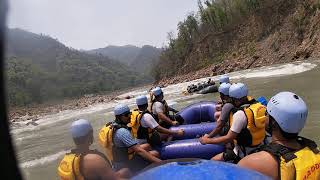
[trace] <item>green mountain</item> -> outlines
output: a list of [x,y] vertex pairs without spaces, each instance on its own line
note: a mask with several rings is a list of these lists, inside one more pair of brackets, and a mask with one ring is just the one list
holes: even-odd
[[87,53],[92,54],[100,55],[112,58],[113,59],[123,63],[129,66],[133,70],[137,72],[141,72],[144,74],[149,74],[151,70],[152,67],[158,62],[159,56],[161,52],[161,49],[152,46],[146,45],[141,48],[135,46],[129,45],[125,45],[127,46],[108,46],[104,48],[95,49],[93,50],[87,51]]
[[158,61],[161,51],[162,50],[151,46],[146,45],[141,48],[139,53],[133,60],[130,64],[129,66],[134,70],[138,72],[142,73],[146,75],[149,75],[154,67],[158,62]]
[[132,70],[126,65],[101,55],[88,54],[65,46],[57,40],[45,35],[39,35],[19,29],[8,29],[7,34],[7,51],[6,62],[7,84],[9,101],[10,105],[15,106],[26,105],[32,103],[40,103],[52,100],[61,99],[68,97],[78,97],[85,94],[107,92],[138,85],[152,82],[152,79],[144,76]]
[[92,49],[94,50],[87,51],[89,54],[93,54],[105,56],[119,61],[125,64],[129,65],[139,53],[141,48],[135,46],[129,45],[125,45],[127,46],[108,46],[104,48]]

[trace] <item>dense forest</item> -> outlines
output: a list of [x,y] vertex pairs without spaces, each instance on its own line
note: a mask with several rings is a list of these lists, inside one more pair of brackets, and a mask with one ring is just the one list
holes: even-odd
[[[310,52],[306,52],[305,58],[311,56],[313,50],[308,47],[302,47],[304,40],[307,45],[311,40],[318,41],[315,38],[319,31],[319,27],[317,23],[319,19],[319,14],[320,0],[218,0],[198,0],[198,11],[190,14],[182,21],[177,26],[177,34],[168,33],[168,44],[160,56],[159,62],[153,72],[153,76],[158,80],[169,78],[173,76],[185,74],[207,67],[214,64],[221,64],[226,60],[232,60],[228,67],[223,67],[221,72],[226,72],[234,70],[238,68],[247,68],[256,65],[266,64],[265,61],[292,60],[301,55],[300,51],[304,51],[308,48]],[[247,65],[243,60],[253,62],[247,66]],[[313,48],[318,44],[313,42],[312,47]],[[238,67],[231,67],[236,64]]]
[[8,99],[11,106],[24,106],[33,103],[41,103],[53,100],[78,97],[86,94],[108,92],[152,82],[152,78],[133,71],[128,66],[104,56],[94,55],[72,49],[65,46],[57,40],[45,35],[39,35],[19,29],[8,29],[7,36],[7,54],[6,63],[7,85]]

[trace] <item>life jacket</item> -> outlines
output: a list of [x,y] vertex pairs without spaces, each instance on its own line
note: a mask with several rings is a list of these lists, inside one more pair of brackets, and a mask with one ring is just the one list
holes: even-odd
[[294,180],[292,179],[299,180],[320,180],[320,153],[319,149],[314,141],[301,137],[299,137],[298,140],[299,144],[303,147],[299,150],[294,150],[279,144],[272,143],[263,147],[262,146],[262,150],[267,152],[271,154],[275,157],[278,162],[279,166],[278,173],[279,171],[279,176],[281,180]]
[[266,107],[261,104],[261,103],[250,97],[248,97],[248,99],[249,103],[239,108],[235,108],[230,112],[229,123],[229,129],[232,125],[233,119],[233,114],[237,112],[238,110],[242,110],[245,114],[247,119],[247,127],[241,131],[238,135],[236,139],[236,142],[239,146],[244,147],[254,147],[260,145],[264,140],[266,135],[265,124],[267,119],[266,114]]
[[160,145],[161,143],[161,138],[159,134],[156,130],[150,128],[146,128],[141,125],[141,120],[144,115],[145,114],[149,114],[154,118],[153,114],[151,114],[148,110],[144,111],[140,111],[137,109],[136,109],[132,111],[131,118],[131,122],[129,123],[129,127],[133,128],[131,130],[134,137],[138,139],[146,139],[149,144],[155,146]]
[[106,155],[108,159],[111,163],[116,162],[126,162],[132,159],[134,152],[129,151],[129,149],[125,147],[117,147],[114,145],[114,141],[113,137],[115,132],[119,129],[121,128],[125,128],[131,131],[132,134],[131,128],[128,127],[128,126],[120,124],[116,124],[112,122],[111,122],[109,123],[108,123],[100,130],[98,135],[99,143],[105,150],[106,151]]
[[109,162],[105,156],[103,154],[96,150],[90,150],[89,152],[83,153],[79,153],[74,150],[71,150],[71,152],[66,154],[63,159],[60,163],[58,167],[58,174],[61,180],[83,180],[87,179],[82,175],[82,165],[83,157],[87,154],[96,154],[101,156],[102,157],[109,163]]
[[[163,110],[165,115],[168,116],[169,116],[169,107],[166,101],[165,100],[159,101],[155,99],[152,101],[151,107],[151,111],[153,114],[153,104],[156,102],[161,102],[159,103],[163,104],[164,108],[164,110]],[[159,121],[158,117],[156,117],[158,116],[154,114],[155,117],[157,121]]]

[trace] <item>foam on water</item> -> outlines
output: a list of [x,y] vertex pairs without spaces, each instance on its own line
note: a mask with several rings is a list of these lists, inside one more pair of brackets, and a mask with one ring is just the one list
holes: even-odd
[[243,72],[238,72],[230,73],[231,79],[247,78],[251,78],[268,77],[281,76],[295,74],[301,73],[312,69],[316,67],[317,65],[315,64],[303,62],[303,63],[296,64],[298,63],[291,64],[287,64],[278,66],[268,67],[264,67],[256,69],[241,71]]
[[[38,132],[32,132],[38,130],[43,126],[51,125],[55,123],[86,114],[94,113],[99,111],[111,109],[104,114],[112,113],[113,108],[117,102],[111,100],[111,102],[94,105],[83,109],[77,110],[70,110],[62,111],[56,114],[53,114],[42,117],[37,123],[40,125],[36,126],[18,127],[13,127],[14,136],[18,143],[26,139],[30,140]],[[275,76],[280,76],[294,74],[299,73],[310,70],[318,65],[310,63],[304,62],[299,63],[293,63],[277,66],[263,67],[255,69],[241,71],[229,73],[230,79],[249,78],[255,78]],[[181,93],[188,85],[193,84],[200,82],[206,81],[208,78],[202,78],[193,81],[176,84],[167,86],[168,87],[163,88],[168,104],[172,105],[177,103],[182,100],[187,100],[193,103],[193,100],[188,100],[202,95],[196,94],[186,96]],[[27,168],[44,165],[56,160],[65,154],[68,151],[62,151],[29,161],[24,162],[19,165],[23,168]],[[131,93],[120,95],[124,97],[128,95],[132,96],[143,95],[141,94],[148,95],[147,90],[139,89],[141,90],[136,90]],[[131,107],[135,107],[135,98],[130,99],[119,100],[118,102],[127,104]],[[29,131],[34,134],[20,134],[18,133]],[[213,77],[209,77],[213,80],[218,80],[218,75]]]
[[43,165],[51,162],[56,160],[61,157],[65,154],[71,150],[67,150],[69,151],[61,151],[57,153],[50,155],[37,159],[36,159],[22,163],[20,165],[21,168],[28,168],[40,165]]
[[[55,123],[79,116],[89,114],[108,109],[110,109],[110,113],[113,107],[118,103],[123,103],[129,105],[129,107],[135,107],[135,97],[130,99],[123,99],[106,103],[99,104],[90,106],[86,108],[78,110],[68,110],[62,111],[58,113],[45,116],[41,118],[36,122],[40,125],[36,126],[26,126],[22,124],[17,125],[16,127],[12,127],[12,133],[19,133],[27,131],[33,131],[37,130],[43,126],[51,125]],[[312,69],[317,66],[316,64],[307,62],[296,62],[282,65],[262,67],[258,68],[229,73],[230,79],[251,78],[270,77],[287,75],[301,73]],[[202,78],[187,82],[170,85],[164,88],[163,89],[167,98],[166,98],[169,104],[185,99],[200,95],[194,94],[191,96],[183,96],[181,91],[186,90],[187,86],[191,84],[195,84],[206,81],[209,77],[205,78]],[[140,89],[127,93],[123,94],[117,97],[123,98],[129,95],[129,96],[148,95],[148,91],[144,89]],[[219,76],[214,76],[209,78],[213,79],[211,80],[217,81]]]
[[22,133],[22,132],[38,130],[43,126],[46,126],[51,125],[58,122],[67,120],[68,119],[87,114],[91,114],[100,111],[111,108],[113,108],[116,103],[114,102],[111,102],[107,103],[99,104],[92,106],[90,106],[86,108],[75,110],[65,110],[60,112],[56,114],[52,114],[41,117],[36,123],[40,125],[34,126],[25,126],[26,122],[19,122],[19,126],[13,127],[12,128],[11,133],[16,134]]
[[[279,76],[289,75],[301,73],[312,69],[316,67],[318,65],[317,64],[306,62],[294,62],[296,63],[291,63],[282,65],[272,66],[267,66],[258,68],[239,71],[233,72],[228,74],[229,78],[231,79],[252,78],[272,77]],[[164,90],[166,94],[181,93],[182,90],[186,90],[186,87],[191,84],[195,84],[203,82],[210,78],[215,81],[218,81],[219,76],[212,76],[214,77],[209,77],[197,79],[192,81],[171,85],[162,89]]]

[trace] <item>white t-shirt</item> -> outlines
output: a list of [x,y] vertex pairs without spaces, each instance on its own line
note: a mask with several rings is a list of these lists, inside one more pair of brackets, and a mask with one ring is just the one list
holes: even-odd
[[150,128],[153,129],[157,127],[158,125],[159,127],[159,125],[155,119],[150,114],[146,113],[146,115],[145,113],[141,119],[141,123],[142,127],[146,128]]
[[163,113],[164,111],[164,105],[163,104],[159,102],[155,102],[152,107],[152,112],[153,114],[158,115],[158,113]]
[[246,128],[247,124],[247,119],[245,113],[242,111],[240,110],[236,112],[233,116],[232,127],[231,125],[230,130],[234,132],[239,134],[241,131],[241,130]]

